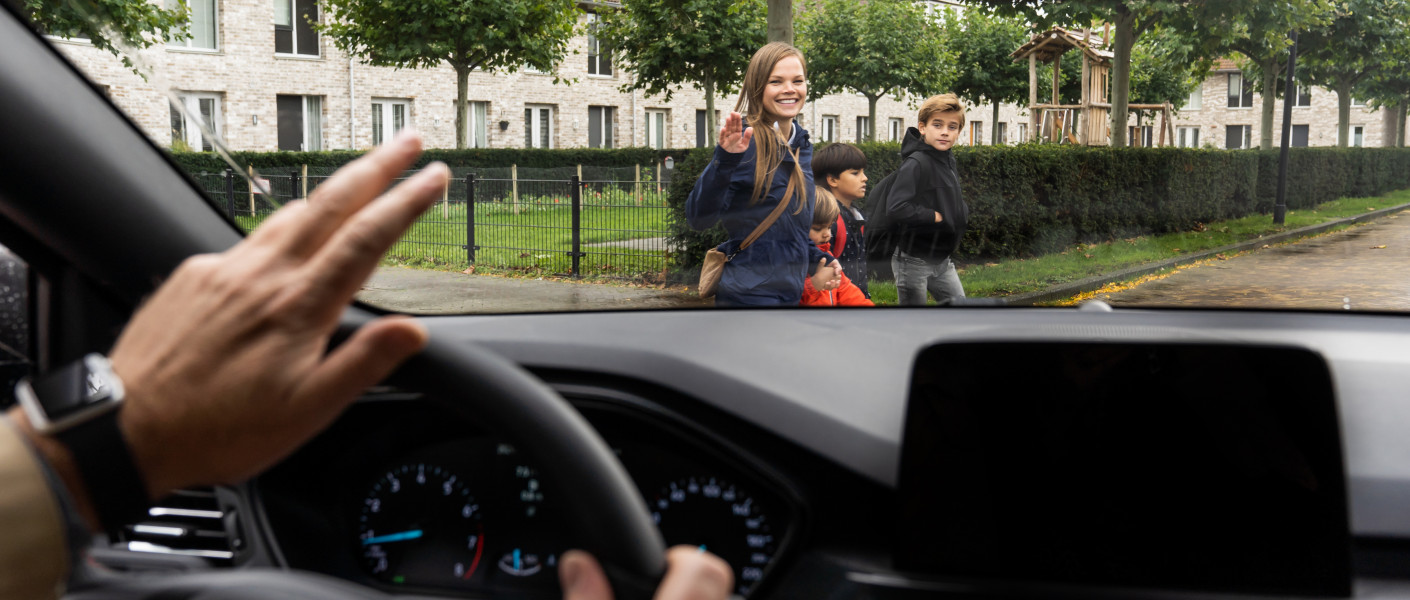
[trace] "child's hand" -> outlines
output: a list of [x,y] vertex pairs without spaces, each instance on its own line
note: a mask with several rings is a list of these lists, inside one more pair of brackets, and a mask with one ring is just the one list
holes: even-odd
[[744,128],[741,114],[731,111],[718,135],[720,149],[730,153],[741,153],[747,150],[753,134],[752,127]]
[[819,291],[826,291],[838,288],[841,284],[841,266],[835,259],[831,264],[827,264],[827,259],[820,259],[817,270],[811,278],[811,282],[814,288]]

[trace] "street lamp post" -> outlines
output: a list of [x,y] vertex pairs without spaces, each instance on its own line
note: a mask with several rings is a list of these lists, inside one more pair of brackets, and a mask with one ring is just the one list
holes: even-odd
[[1296,96],[1294,78],[1297,50],[1297,32],[1293,30],[1290,34],[1291,43],[1288,60],[1283,108],[1282,137],[1280,149],[1276,202],[1274,209],[1274,224],[1281,225],[1285,223],[1287,177],[1291,131],[1292,106]]

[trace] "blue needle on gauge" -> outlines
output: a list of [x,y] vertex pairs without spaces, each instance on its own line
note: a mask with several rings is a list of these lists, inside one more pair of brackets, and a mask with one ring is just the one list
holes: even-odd
[[367,545],[410,540],[420,538],[423,534],[423,530],[411,530],[369,538],[362,540],[362,545]]

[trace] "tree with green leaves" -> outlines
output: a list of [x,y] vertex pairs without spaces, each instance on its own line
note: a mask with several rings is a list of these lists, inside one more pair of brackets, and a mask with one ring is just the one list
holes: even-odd
[[1330,23],[1300,35],[1297,76],[1300,81],[1335,91],[1338,97],[1338,146],[1345,147],[1349,145],[1350,111],[1353,95],[1383,72],[1395,57],[1394,49],[1404,42],[1410,7],[1404,0],[1340,0],[1334,8]]
[[[974,0],[981,4],[997,7],[1006,12],[1021,15],[1042,29],[1055,25],[1090,24],[1102,22],[1112,25],[1113,38],[1110,48],[1114,55],[1111,78],[1111,146],[1122,147],[1127,145],[1127,126],[1131,93],[1132,55],[1135,45],[1143,35],[1164,24],[1171,24],[1168,30],[1184,32],[1192,57],[1210,56],[1219,42],[1218,37],[1209,32],[1245,13],[1264,0]],[[1281,0],[1295,4],[1303,4],[1319,0]]]
[[448,63],[457,74],[456,131],[457,148],[466,148],[468,109],[468,76],[473,69],[512,73],[525,66],[551,73],[564,56],[575,31],[580,11],[575,0],[499,0],[492,2],[464,2],[460,0],[419,0],[412,2],[373,0],[323,0],[328,18],[315,26],[333,39],[339,49],[369,65],[417,69]]
[[[993,124],[998,122],[1000,105],[1004,103],[1023,103],[1028,99],[1029,87],[1027,64],[1014,61],[1011,54],[1030,39],[1030,31],[1026,23],[1021,20],[996,14],[994,11],[976,7],[960,12],[947,11],[942,20],[943,44],[955,54],[953,66],[948,68],[955,76],[951,89],[960,96],[972,101],[985,101],[993,106]],[[992,144],[1000,144],[998,127],[992,127]]]
[[623,91],[640,90],[649,95],[661,95],[668,101],[679,88],[688,84],[705,92],[707,145],[716,144],[717,129],[715,100],[718,95],[734,93],[753,54],[766,43],[766,20],[764,0],[623,0],[621,9],[603,12],[597,34],[623,62],[621,67],[633,74],[631,81],[621,87]]
[[867,97],[870,128],[868,140],[875,141],[877,100],[886,95],[924,97],[947,90],[956,71],[953,53],[945,48],[942,35],[921,5],[907,0],[871,0],[863,4],[850,0],[819,0],[809,3],[798,19],[800,46],[808,60],[809,97],[813,99],[845,90],[852,90]]
[[1330,16],[1330,6],[1327,0],[1310,0],[1305,2],[1256,2],[1227,22],[1213,24],[1209,35],[1220,40],[1216,48],[1216,54],[1236,53],[1245,59],[1244,71],[1256,82],[1255,88],[1262,96],[1262,110],[1260,130],[1261,148],[1272,149],[1276,101],[1285,87],[1282,78],[1285,73],[1290,45],[1290,31],[1302,31],[1326,25]]
[[185,0],[178,0],[175,6],[167,8],[147,0],[18,0],[17,5],[39,30],[47,34],[65,38],[87,39],[97,48],[109,51],[120,58],[128,68],[135,67],[119,46],[125,46],[140,50],[182,35],[189,22],[190,8]]

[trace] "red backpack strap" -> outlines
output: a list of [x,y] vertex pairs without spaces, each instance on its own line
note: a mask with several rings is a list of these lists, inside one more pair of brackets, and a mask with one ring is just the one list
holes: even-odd
[[843,219],[840,213],[837,218],[836,226],[837,232],[832,246],[838,250],[835,256],[840,256],[845,249],[847,238],[847,231],[844,219]]

